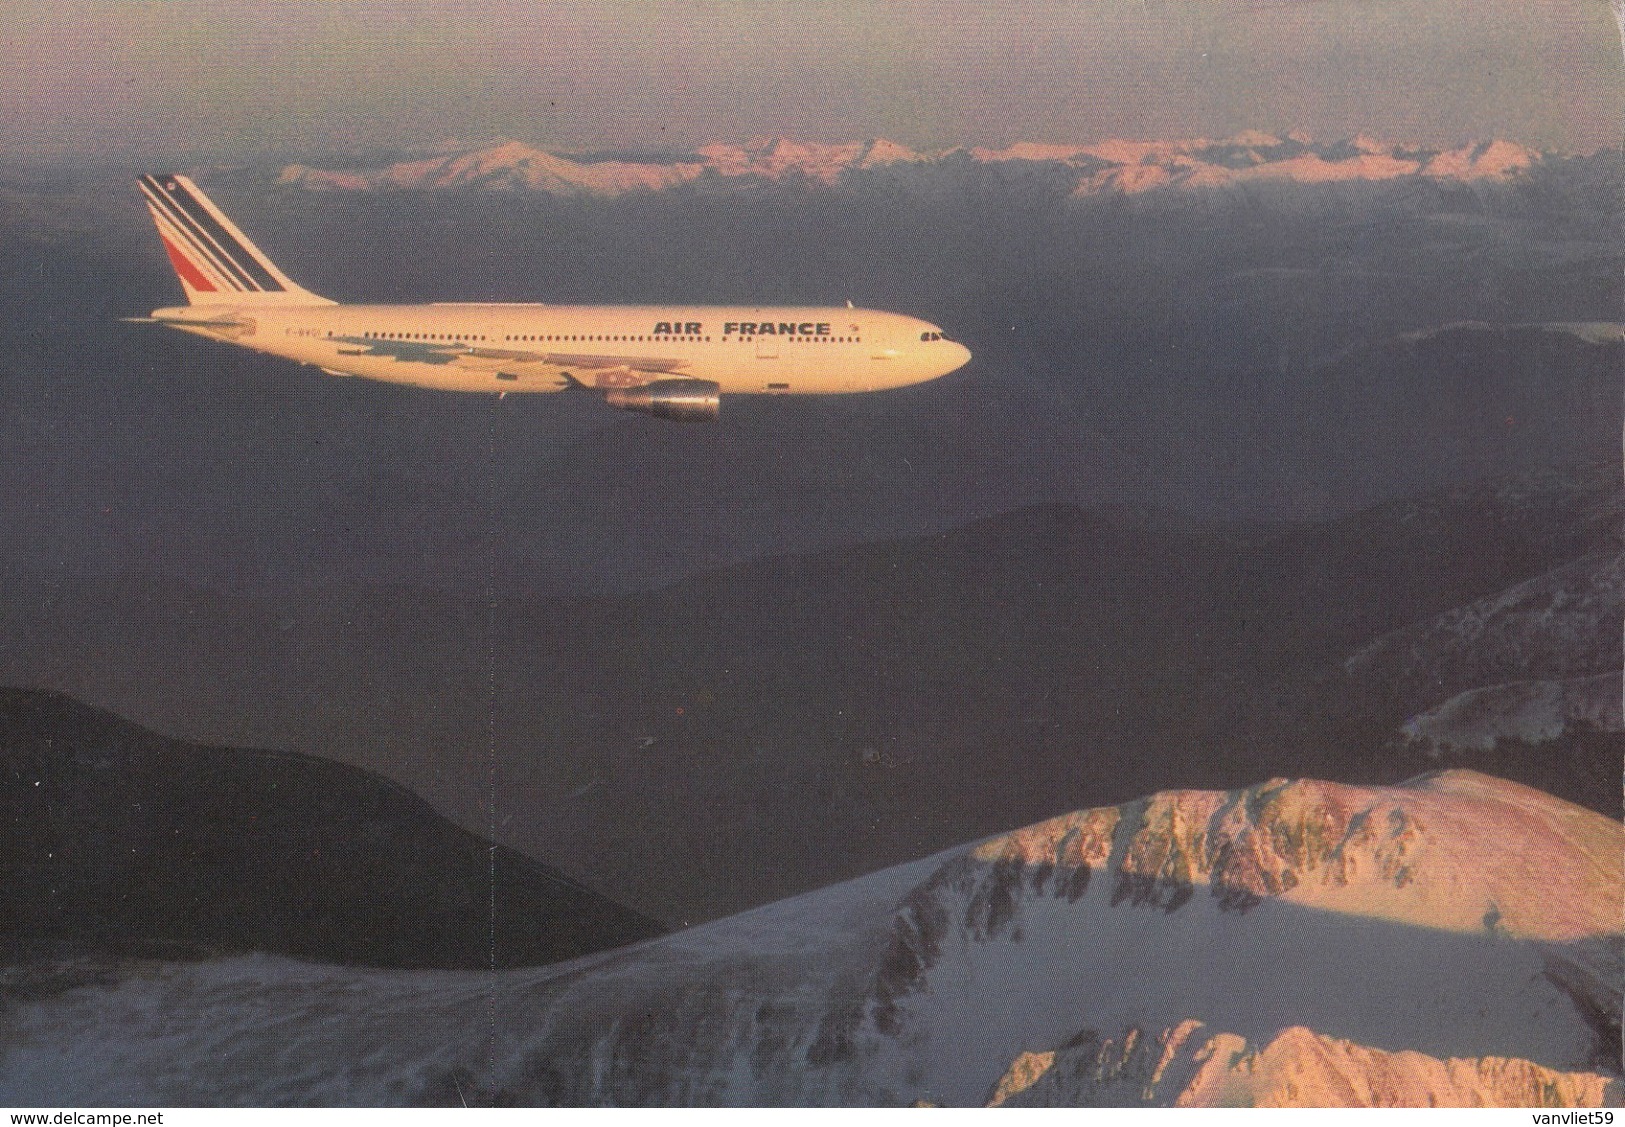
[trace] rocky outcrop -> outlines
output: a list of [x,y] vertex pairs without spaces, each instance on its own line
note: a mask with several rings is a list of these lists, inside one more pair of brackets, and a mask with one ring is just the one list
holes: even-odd
[[[1363,788],[1306,780],[1273,780],[1238,792],[1172,791],[1120,806],[1069,815],[984,843],[962,862],[966,869],[991,873],[1034,872],[1034,891],[1065,889],[1069,898],[1079,870],[1105,869],[1112,880],[1112,901],[1175,910],[1199,889],[1230,910],[1243,911],[1273,896],[1417,924],[1467,932],[1480,928],[1488,905],[1497,905],[1494,926],[1501,934],[1562,943],[1607,931],[1620,921],[1603,892],[1620,885],[1620,860],[1608,853],[1619,828],[1601,817],[1585,816],[1537,791],[1467,771],[1448,771],[1395,788]],[[1480,863],[1511,842],[1525,858],[1544,856],[1551,864],[1504,867]],[[1433,881],[1449,888],[1449,897],[1427,895]],[[984,899],[997,894],[980,887],[974,897]]]
[[1563,1072],[1520,1060],[1490,1057],[1440,1060],[1410,1051],[1388,1052],[1326,1037],[1300,1026],[1285,1029],[1262,1047],[1232,1033],[1215,1032],[1192,1020],[1152,1035],[1133,1027],[1111,1039],[1086,1031],[1054,1051],[1021,1054],[995,1087],[988,1106],[1375,1107],[1617,1107],[1625,1095],[1620,1079],[1595,1072]]

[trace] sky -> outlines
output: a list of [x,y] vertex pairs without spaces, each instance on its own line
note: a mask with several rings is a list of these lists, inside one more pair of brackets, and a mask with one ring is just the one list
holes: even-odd
[[8,0],[0,26],[0,156],[254,157],[515,139],[558,151],[668,150],[775,135],[832,142],[883,136],[913,147],[1232,135],[1245,129],[1300,130],[1328,141],[1361,133],[1442,147],[1497,136],[1556,151],[1587,152],[1620,142],[1625,120],[1625,79],[1619,31],[1607,0],[1006,0],[998,4],[952,0],[550,0]]

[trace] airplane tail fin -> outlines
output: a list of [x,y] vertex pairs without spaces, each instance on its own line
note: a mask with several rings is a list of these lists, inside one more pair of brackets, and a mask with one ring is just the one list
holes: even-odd
[[187,176],[176,174],[154,174],[141,177],[138,182],[167,253],[191,305],[322,305],[334,303],[298,286],[276,267]]

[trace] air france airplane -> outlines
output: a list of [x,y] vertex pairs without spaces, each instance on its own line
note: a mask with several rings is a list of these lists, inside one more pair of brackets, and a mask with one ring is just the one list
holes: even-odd
[[134,318],[315,366],[333,375],[355,376],[449,391],[545,393],[580,387],[596,391],[613,407],[674,419],[715,419],[721,394],[818,394],[877,391],[936,379],[965,365],[971,353],[935,325],[898,314],[851,307],[586,306],[503,304],[343,305],[299,287],[274,265],[189,178],[175,173],[144,176],[138,183],[189,304]]

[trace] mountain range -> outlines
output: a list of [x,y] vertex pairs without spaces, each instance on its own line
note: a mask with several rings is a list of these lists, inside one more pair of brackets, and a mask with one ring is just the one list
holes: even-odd
[[1038,167],[1073,179],[1073,194],[1140,193],[1159,188],[1215,188],[1258,182],[1318,183],[1392,180],[1409,177],[1456,181],[1504,181],[1543,162],[1545,153],[1510,141],[1494,140],[1443,150],[1377,140],[1363,135],[1347,141],[1318,142],[1299,134],[1280,136],[1250,131],[1230,138],[1163,141],[1110,140],[1086,144],[1017,143],[1001,149],[963,147],[922,153],[883,139],[836,144],[766,138],[743,145],[711,144],[689,153],[657,160],[554,154],[514,141],[442,153],[374,168],[320,168],[291,163],[279,175],[282,184],[315,190],[429,190],[468,189],[606,196],[692,184],[724,185],[733,182],[794,182],[835,185],[860,176],[960,170],[970,167]]
[[0,1098],[11,1104],[890,1105],[972,1105],[1617,1106],[1620,1101],[1621,851],[1625,826],[1528,788],[1461,770],[1378,788],[1279,778],[1229,791],[1175,791],[1079,812],[671,936],[552,967],[491,973],[364,971],[261,956],[61,971],[51,989],[8,1004],[9,1039],[0,1054]]

